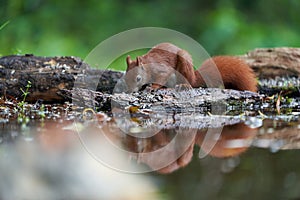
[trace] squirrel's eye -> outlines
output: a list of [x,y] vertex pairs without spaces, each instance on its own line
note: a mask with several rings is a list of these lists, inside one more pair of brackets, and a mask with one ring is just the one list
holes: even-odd
[[142,79],[141,75],[137,75],[136,80],[138,82],[140,82]]

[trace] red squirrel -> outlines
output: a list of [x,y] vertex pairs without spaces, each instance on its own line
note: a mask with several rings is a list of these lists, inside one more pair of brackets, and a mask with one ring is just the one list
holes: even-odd
[[[127,68],[126,73],[130,74],[130,70],[135,69],[133,74],[135,79],[130,75],[127,79],[129,83],[129,88],[134,91],[141,87],[143,84],[154,83],[151,87],[156,88],[164,85],[167,80],[172,83],[174,82],[174,78],[170,78],[175,70],[182,74],[192,87],[205,87],[206,85],[204,76],[208,75],[210,80],[214,81],[218,81],[218,77],[222,78],[225,89],[232,89],[244,91],[245,90],[257,92],[257,82],[253,70],[242,60],[232,56],[216,56],[206,60],[204,62],[198,70],[194,70],[192,58],[188,52],[170,43],[160,43],[152,48],[148,53],[142,56],[138,56],[135,60],[131,60],[130,56],[127,56],[126,63],[127,61]],[[218,70],[214,67],[215,65]]]

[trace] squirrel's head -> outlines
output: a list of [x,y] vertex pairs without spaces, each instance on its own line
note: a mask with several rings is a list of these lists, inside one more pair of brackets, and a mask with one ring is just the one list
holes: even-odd
[[126,75],[125,79],[130,91],[135,91],[139,90],[143,86],[149,81],[148,79],[149,73],[147,73],[145,68],[142,64],[142,58],[138,56],[135,61],[130,59],[132,58],[128,55],[126,59],[127,67],[126,71]]
[[128,87],[129,91],[137,91],[144,88],[144,86],[149,86],[153,89],[158,89],[167,86],[175,85],[176,81],[176,74],[173,72],[175,71],[172,67],[165,64],[165,62],[157,62],[157,59],[148,56],[138,56],[135,61],[130,59],[132,58],[128,55],[126,59],[127,66],[125,80]]

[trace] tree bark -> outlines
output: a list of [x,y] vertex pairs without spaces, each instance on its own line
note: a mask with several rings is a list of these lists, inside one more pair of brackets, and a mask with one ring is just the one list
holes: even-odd
[[246,54],[238,57],[244,60],[252,67],[256,74],[259,79],[268,78],[274,78],[277,76],[294,76],[299,77],[300,71],[300,48],[295,48],[281,47],[279,48],[260,48],[250,51]]
[[27,55],[23,56],[6,56],[0,58],[0,96],[14,98],[18,100],[23,99],[21,87],[24,91],[29,80],[31,82],[31,86],[29,89],[29,94],[26,99],[27,101],[32,102],[41,99],[47,102],[62,102],[69,99],[63,94],[65,90],[70,90],[75,87],[87,88],[104,92],[111,92],[113,87],[118,79],[124,74],[120,72],[106,71],[93,69],[79,58],[73,57],[39,57],[31,55]]

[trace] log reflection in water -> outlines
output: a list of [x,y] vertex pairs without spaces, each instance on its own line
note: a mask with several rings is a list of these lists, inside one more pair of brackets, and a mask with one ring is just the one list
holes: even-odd
[[289,118],[288,117],[286,121],[283,119],[279,119],[276,121],[269,119],[264,120],[264,123],[262,127],[261,127],[253,145],[253,146],[263,148],[269,148],[271,152],[276,152],[280,150],[296,149],[300,149],[300,143],[299,120],[294,120]]
[[[125,171],[136,170],[141,167],[137,172],[156,171],[160,173],[170,173],[178,169],[187,165],[192,160],[194,147],[196,145],[200,146],[200,151],[204,152],[209,156],[221,158],[238,156],[246,151],[251,147],[269,148],[273,151],[276,145],[276,150],[283,149],[294,149],[299,147],[298,123],[284,122],[280,122],[276,123],[272,120],[267,119],[263,120],[263,126],[259,128],[251,128],[243,122],[232,124],[237,121],[232,120],[228,120],[229,125],[217,128],[212,124],[208,124],[208,120],[204,120],[204,125],[199,124],[196,126],[196,122],[201,123],[202,118],[197,117],[194,121],[190,121],[192,128],[188,128],[189,124],[176,121],[173,125],[168,122],[166,126],[156,123],[157,127],[153,129],[155,133],[148,137],[138,137],[146,128],[135,119],[130,123],[136,123],[135,131],[135,135],[129,134],[122,129],[127,125],[124,125],[121,129],[114,120],[105,123],[101,123],[89,128],[82,128],[86,138],[94,142],[95,149],[102,145],[102,150],[98,155],[101,160],[101,152],[105,154],[103,162],[107,162],[105,159],[112,157],[108,154],[110,148],[116,149],[127,158],[107,163],[113,165],[117,164],[117,168],[120,170],[124,169]],[[212,135],[208,137],[208,128],[194,128],[199,127],[212,126],[212,133],[216,129],[222,129],[221,135]],[[152,121],[150,129],[156,124]],[[106,140],[106,146],[103,146],[103,140]],[[56,145],[61,146],[59,143],[65,143],[61,141]],[[216,123],[220,124],[222,118]],[[180,118],[185,122],[185,117]],[[86,147],[90,148],[89,142]],[[130,126],[127,130],[131,130]],[[271,129],[274,132],[270,133]],[[91,133],[85,134],[87,132]]]

